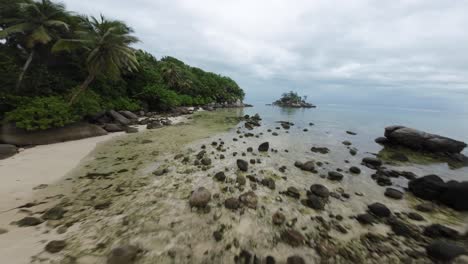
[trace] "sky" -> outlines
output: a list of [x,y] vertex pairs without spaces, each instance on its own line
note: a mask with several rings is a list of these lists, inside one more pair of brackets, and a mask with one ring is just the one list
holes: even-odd
[[103,14],[109,18],[122,20],[132,27],[141,41],[135,47],[147,50],[158,58],[169,55],[176,57],[191,65],[232,77],[247,93],[246,101],[270,102],[285,92],[292,90],[307,96],[312,103],[369,104],[398,105],[404,107],[450,109],[468,113],[468,0],[372,0],[161,0],[63,0],[69,10],[90,15]]

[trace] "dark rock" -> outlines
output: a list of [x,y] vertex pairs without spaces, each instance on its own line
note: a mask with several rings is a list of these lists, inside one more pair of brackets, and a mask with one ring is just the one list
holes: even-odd
[[211,164],[212,162],[210,158],[206,157],[205,156],[202,160],[201,158],[201,163],[206,166],[212,165]]
[[384,195],[390,198],[397,199],[402,199],[403,197],[403,193],[401,191],[391,188],[387,188],[384,194],[386,194]]
[[225,173],[221,171],[221,172],[216,173],[214,177],[217,180],[223,182],[225,181],[226,177]]
[[301,257],[297,255],[292,255],[294,256],[289,256],[287,259],[287,260],[286,264],[304,264],[306,263],[304,259]]
[[249,165],[247,161],[240,159],[237,160],[237,165],[239,169],[240,170],[246,172],[248,171],[248,165]]
[[125,126],[130,124],[131,122],[131,121],[119,113],[113,110],[111,110],[107,112],[109,116],[110,116],[116,121],[120,124]]
[[425,227],[423,233],[426,236],[433,238],[441,238],[454,239],[458,239],[461,235],[455,230],[446,226],[439,224],[432,224],[432,225]]
[[419,214],[414,212],[410,212],[409,214],[408,212],[408,218],[413,220],[416,221],[423,221],[425,220],[424,217]]
[[63,216],[66,212],[66,211],[63,207],[57,206],[48,210],[42,215],[42,219],[47,220],[59,220],[63,218]]
[[379,137],[375,139],[375,142],[379,144],[384,145],[389,143],[388,139],[384,137]]
[[324,198],[328,198],[330,194],[328,188],[320,184],[313,184],[312,186],[311,184],[310,190],[312,193],[320,197]]
[[281,225],[286,221],[286,217],[280,212],[275,212],[272,217],[272,220],[273,224],[277,225]]
[[106,130],[108,132],[119,132],[124,131],[124,127],[122,125],[118,124],[110,123],[111,124],[106,124],[103,126],[104,130]]
[[63,240],[53,240],[46,244],[45,249],[47,252],[52,253],[57,253],[63,250],[66,246],[66,242]]
[[322,210],[325,208],[325,204],[326,200],[314,194],[311,194],[307,195],[307,200],[304,201],[304,204],[309,207],[316,210]]
[[190,199],[189,198],[189,203],[191,207],[196,207],[201,208],[206,207],[209,202],[211,199],[211,194],[207,189],[203,187],[200,187],[192,193]]
[[118,112],[126,118],[132,120],[137,120],[138,118],[139,117],[135,114],[129,111],[123,110],[125,111],[120,111]]
[[343,141],[342,144],[346,146],[350,146],[353,144],[349,141]]
[[382,165],[382,161],[376,158],[372,157],[365,157],[364,159],[363,157],[362,163],[367,166],[371,165],[371,168],[377,168],[381,166]]
[[242,175],[237,175],[236,181],[240,186],[241,184],[241,186],[246,184],[246,178]]
[[299,199],[300,197],[300,193],[297,188],[291,186],[287,189],[286,194],[287,195],[294,198]]
[[356,220],[360,223],[364,225],[374,225],[372,224],[376,222],[376,219],[371,215],[366,213],[364,214],[357,215]]
[[415,150],[423,150],[431,152],[444,153],[460,153],[467,145],[466,143],[445,137],[433,134],[428,133],[414,129],[401,126],[393,126],[385,128],[385,136],[392,144],[396,144],[405,146]]
[[299,168],[305,171],[314,172],[315,170],[315,162],[313,161],[308,161],[304,163],[297,161],[296,161],[294,165]]
[[311,150],[312,152],[317,153],[326,154],[330,152],[330,150],[328,148],[324,147],[312,147]]
[[288,244],[293,247],[303,246],[305,239],[301,233],[297,231],[292,229],[287,229],[289,230],[285,230],[281,233],[281,237],[282,241]]
[[139,128],[128,126],[126,127],[125,128],[125,132],[130,134],[131,133],[136,133],[140,130],[137,129]]
[[27,216],[16,222],[16,223],[19,227],[34,226],[38,225],[44,222],[40,219],[39,218]]
[[370,212],[378,217],[388,217],[391,215],[391,211],[390,210],[386,205],[379,203],[374,203],[370,205],[369,204],[368,208]]
[[328,176],[327,178],[332,181],[341,181],[343,178],[344,177],[343,174],[340,173],[335,171],[330,171],[328,172]]
[[352,156],[355,156],[357,153],[357,149],[355,148],[351,148],[350,147],[349,152]]
[[271,178],[264,178],[263,180],[262,178],[261,184],[269,188],[269,189],[274,190],[275,188],[275,181]]
[[261,144],[260,144],[258,148],[258,151],[263,152],[267,152],[269,149],[269,142],[265,142]]
[[354,166],[350,167],[349,171],[352,173],[356,174],[360,174],[361,172],[360,168],[356,167],[357,166]]
[[418,205],[417,204],[416,208],[418,211],[425,212],[432,212],[434,209],[434,205],[431,203],[423,203]]
[[451,242],[438,240],[433,242],[426,247],[426,251],[427,255],[436,260],[449,262],[460,255],[468,253],[466,249],[458,245]]
[[125,246],[120,246],[113,249],[111,251],[107,259],[107,264],[130,264],[134,263],[137,258],[140,251],[141,251],[138,247],[131,245],[123,245]]
[[16,146],[8,144],[0,144],[0,160],[3,159],[10,157],[18,153],[18,150]]
[[104,129],[99,126],[87,123],[83,123],[79,122],[62,127],[43,130],[32,131],[28,131],[18,128],[11,124],[6,124],[0,127],[0,142],[1,142],[18,146],[37,145],[42,145],[55,143],[92,137],[106,135],[107,133]]
[[235,210],[239,208],[240,206],[240,204],[239,199],[233,198],[230,198],[226,199],[224,204],[227,209]]
[[98,203],[94,206],[94,209],[99,210],[103,210],[108,208],[111,204],[111,202],[109,201],[106,201]]
[[241,203],[242,204],[248,207],[248,208],[255,209],[257,208],[258,199],[256,194],[252,191],[249,191],[239,196],[239,200]]
[[402,221],[395,218],[389,218],[388,220],[388,224],[389,224],[392,230],[395,234],[399,236],[410,237],[414,238],[418,235],[417,234],[414,228],[413,228],[408,224]]

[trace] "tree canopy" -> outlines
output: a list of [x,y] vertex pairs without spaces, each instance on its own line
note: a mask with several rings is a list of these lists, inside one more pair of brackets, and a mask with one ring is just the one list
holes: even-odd
[[[173,57],[168,56],[158,59],[146,51],[135,49],[132,45],[138,41],[132,29],[122,21],[110,19],[104,16],[94,17],[68,12],[63,4],[48,0],[0,0],[0,40],[0,78],[2,82],[0,89],[0,118],[7,122],[15,122],[17,126],[31,130],[60,126],[82,119],[105,110],[167,110],[180,105],[188,106],[215,103],[233,102],[244,97],[244,92],[233,79],[190,66]],[[62,117],[55,117],[59,112]]]

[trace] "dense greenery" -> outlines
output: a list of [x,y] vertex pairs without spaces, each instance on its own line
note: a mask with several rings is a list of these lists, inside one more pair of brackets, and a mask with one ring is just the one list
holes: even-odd
[[284,93],[283,93],[281,97],[278,101],[285,103],[288,102],[295,102],[299,103],[306,100],[306,96],[304,99],[295,92],[291,91],[290,92]]
[[147,52],[134,49],[130,46],[138,41],[131,28],[121,21],[111,20],[103,16],[96,18],[69,13],[62,4],[45,0],[38,1],[28,0],[0,0],[0,40],[0,70],[0,119],[10,122],[15,122],[17,126],[30,130],[43,129],[65,125],[109,109],[122,110],[167,110],[180,105],[202,105],[210,103],[233,102],[244,97],[244,92],[232,79],[189,66],[173,57],[165,57],[159,60]]

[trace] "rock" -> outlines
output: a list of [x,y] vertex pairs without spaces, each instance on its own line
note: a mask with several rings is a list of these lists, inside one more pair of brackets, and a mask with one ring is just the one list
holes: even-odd
[[63,207],[57,206],[48,210],[42,215],[42,219],[47,220],[59,220],[63,218],[63,216],[66,212],[66,211]]
[[304,264],[306,263],[304,259],[301,257],[297,255],[292,255],[294,256],[289,256],[287,259],[287,260],[286,264]]
[[238,159],[237,162],[236,162],[239,169],[240,170],[246,172],[248,171],[248,167],[249,165],[247,161],[240,159]]
[[391,215],[391,211],[390,210],[386,205],[379,203],[374,203],[370,205],[368,205],[368,207],[369,211],[373,214],[378,217],[388,217]]
[[246,183],[246,178],[242,175],[237,175],[236,182],[240,185],[245,185]]
[[226,178],[226,177],[225,173],[221,171],[221,172],[216,173],[214,177],[217,180],[221,182],[224,182]]
[[398,200],[403,198],[403,193],[400,191],[393,188],[387,188],[384,194],[386,196],[390,198],[397,199],[398,199]]
[[455,239],[453,240],[460,238],[460,234],[455,230],[446,226],[439,224],[433,224],[424,228],[423,234],[426,236],[433,238],[440,238]]
[[3,159],[10,157],[18,153],[18,150],[16,146],[8,144],[0,144],[0,160]]
[[261,144],[260,144],[258,148],[258,151],[263,152],[267,152],[269,149],[269,142],[265,142]]
[[418,211],[425,212],[432,212],[434,209],[434,205],[431,203],[423,203],[418,205],[417,204],[416,208]]
[[52,253],[57,253],[63,250],[66,246],[66,242],[63,240],[53,240],[46,244],[45,249],[47,252]]
[[98,210],[102,210],[106,209],[111,205],[111,201],[103,201],[105,202],[100,202],[95,205],[94,208],[94,209]]
[[350,167],[349,171],[352,173],[356,174],[360,174],[361,172],[360,168],[356,167],[357,166],[354,166]]
[[315,162],[313,161],[308,161],[304,163],[298,162],[295,162],[295,166],[305,171],[314,172],[315,170]]
[[362,163],[367,166],[373,168],[377,168],[381,166],[382,165],[382,161],[376,158],[372,157],[365,157],[364,159],[363,157]]
[[316,210],[322,210],[325,208],[325,204],[326,200],[314,194],[311,194],[307,195],[307,200],[303,201],[304,204],[309,207]]
[[389,143],[388,139],[384,137],[379,137],[375,139],[375,142],[379,144],[384,145]]
[[106,130],[108,132],[120,132],[124,130],[124,128],[119,124],[110,123],[110,124],[108,123],[103,126],[104,130]]
[[352,156],[355,156],[356,155],[358,150],[355,148],[351,148],[350,147],[349,152]]
[[274,190],[275,188],[275,181],[271,178],[264,178],[263,180],[262,178],[261,184],[269,188],[269,189]]
[[349,141],[343,141],[342,144],[346,146],[350,146],[353,144]]
[[393,217],[391,218],[389,218],[387,222],[390,226],[392,230],[395,234],[399,236],[410,237],[414,238],[418,235],[410,225],[404,222]]
[[442,153],[460,153],[467,145],[466,143],[449,138],[438,135],[428,133],[414,129],[401,126],[391,126],[385,128],[385,137],[393,144],[402,145],[415,150],[422,150],[431,152]]
[[364,214],[357,215],[356,220],[363,225],[373,225],[374,222],[376,222],[375,218],[371,215],[366,213]]
[[125,132],[129,134],[132,133],[138,133],[139,130],[137,129],[139,128],[128,126],[126,127],[125,128]]
[[439,176],[435,175],[429,175],[413,180],[408,183],[409,190],[416,196],[423,199],[433,201],[438,201],[456,210],[463,211],[468,210],[468,203],[464,202],[468,200],[468,182],[462,182],[450,181],[445,183]]
[[11,124],[6,124],[0,127],[0,142],[1,142],[18,146],[37,145],[42,145],[55,143],[92,137],[106,135],[107,133],[104,129],[99,126],[87,123],[80,122],[68,125],[63,127],[46,129],[47,130],[28,131],[18,128]]
[[258,199],[256,194],[252,191],[249,191],[239,196],[239,200],[243,205],[249,207],[247,208],[256,209],[257,207]]
[[131,122],[131,121],[119,113],[113,110],[111,110],[106,113],[110,116],[116,121],[120,124],[125,126],[130,124]]
[[237,210],[240,206],[239,199],[233,198],[230,198],[226,199],[224,204],[225,206],[225,208],[232,210]]
[[129,111],[123,110],[125,111],[120,111],[118,112],[126,118],[132,120],[137,120],[138,118],[139,117],[135,114]]
[[411,213],[407,213],[409,214],[407,215],[409,219],[416,221],[423,221],[425,220],[424,217],[419,214],[414,212],[409,212]]
[[285,194],[291,197],[298,199],[300,198],[300,193],[297,188],[291,186],[290,188],[289,186]]
[[350,131],[346,131],[347,134],[352,135],[357,135],[357,133]]
[[286,217],[280,212],[275,212],[272,217],[272,221],[274,225],[281,225],[286,221]]
[[163,123],[162,125],[161,121],[157,120],[152,120],[154,121],[151,121],[147,124],[146,128],[150,130],[153,129],[155,129],[163,127]]
[[201,163],[206,166],[207,166],[211,165],[212,161],[210,158],[206,157],[205,157],[201,159]]
[[190,199],[189,198],[189,203],[191,207],[203,208],[207,206],[207,205],[211,199],[211,193],[207,189],[203,187],[200,187],[192,193]]
[[343,178],[344,177],[343,174],[340,173],[335,171],[330,171],[328,172],[328,176],[327,178],[332,181],[341,181]]
[[326,154],[330,152],[330,150],[328,148],[324,147],[312,147],[311,150],[312,152],[317,153]]
[[169,172],[169,169],[167,168],[162,167],[164,168],[158,168],[155,172],[154,170],[153,175],[157,176],[161,176]]
[[458,245],[451,242],[438,240],[433,242],[429,245],[426,247],[426,251],[427,255],[434,259],[441,261],[444,261],[448,262],[463,254],[467,253],[466,249]]
[[141,250],[137,247],[132,245],[123,245],[125,246],[120,246],[113,249],[112,249],[107,258],[107,264],[130,264],[134,263],[137,258],[140,251]]
[[303,246],[305,239],[301,233],[293,229],[287,229],[289,230],[285,230],[281,233],[281,237],[282,241],[288,244],[293,247]]
[[310,190],[312,193],[320,197],[324,198],[328,198],[330,194],[328,188],[320,184],[313,184],[312,186],[311,184]]
[[16,223],[19,227],[34,226],[38,225],[44,222],[40,219],[39,218],[27,216],[16,222]]

